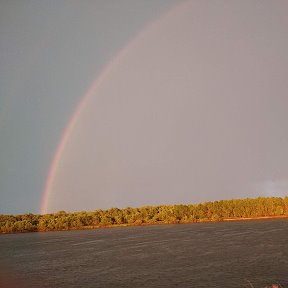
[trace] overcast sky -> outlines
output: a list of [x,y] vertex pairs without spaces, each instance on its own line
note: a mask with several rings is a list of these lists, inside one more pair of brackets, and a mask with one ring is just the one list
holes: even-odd
[[212,200],[262,196],[287,196],[288,186],[288,80],[288,34],[287,1],[222,1],[170,1],[166,0],[148,1],[8,1],[1,0],[0,8],[0,213],[39,213],[48,176],[57,148],[87,90],[91,87],[89,96],[76,117],[53,171],[53,181],[49,184],[46,211],[66,210],[71,211],[118,207],[179,203],[193,203]]

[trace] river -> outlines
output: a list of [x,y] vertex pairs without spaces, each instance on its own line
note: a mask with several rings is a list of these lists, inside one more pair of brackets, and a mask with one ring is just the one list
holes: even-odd
[[262,288],[273,283],[279,283],[284,287],[288,287],[288,219],[278,219],[276,220],[265,220],[186,224],[110,228],[104,229],[34,233],[0,235],[0,259],[2,286],[19,287],[158,287],[246,287],[251,287],[250,282],[256,288]]

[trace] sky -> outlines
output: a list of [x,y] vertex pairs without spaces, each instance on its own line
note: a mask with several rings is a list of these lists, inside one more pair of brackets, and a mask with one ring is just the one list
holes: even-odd
[[286,196],[288,191],[288,92],[288,34],[287,1],[237,1],[233,0],[201,1],[138,0],[104,1],[15,1],[1,0],[0,5],[0,213],[44,213],[62,210],[70,211],[93,210],[101,208],[187,203],[237,198],[265,196]]

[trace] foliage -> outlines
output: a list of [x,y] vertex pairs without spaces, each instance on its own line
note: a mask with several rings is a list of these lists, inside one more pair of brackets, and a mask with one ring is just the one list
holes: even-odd
[[32,214],[16,215],[0,215],[0,232],[5,233],[45,231],[81,229],[122,225],[135,225],[181,223],[212,221],[219,221],[233,219],[281,216],[288,216],[288,198],[273,197],[267,198],[260,197],[255,199],[249,199],[225,200],[202,203],[194,205],[173,205],[147,206],[139,208],[133,208],[129,207],[124,209],[113,208],[106,210],[99,210],[87,212],[84,211],[80,212],[69,213],[62,211],[53,214],[37,215]]

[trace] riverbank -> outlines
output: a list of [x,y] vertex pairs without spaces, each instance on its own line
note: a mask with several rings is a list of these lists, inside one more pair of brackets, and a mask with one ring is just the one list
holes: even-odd
[[0,235],[7,234],[12,234],[38,232],[40,233],[47,232],[71,231],[84,230],[105,229],[121,227],[137,227],[146,226],[169,225],[182,225],[186,224],[209,223],[229,222],[246,221],[253,221],[284,219],[288,219],[288,215],[284,215],[280,216],[273,216],[253,217],[231,218],[227,218],[219,220],[214,220],[204,219],[200,221],[186,221],[169,223],[163,222],[152,223],[148,223],[134,224],[136,223],[128,224],[115,224],[109,225],[85,226],[77,228],[73,228],[54,230],[56,229],[50,230],[44,230],[26,231],[22,231],[4,232],[0,233]]
[[264,220],[277,219],[288,218],[288,215],[281,215],[279,216],[266,216],[250,217],[234,218],[228,218],[222,220],[224,221],[241,221],[258,220]]
[[260,220],[284,218],[288,218],[288,197],[283,198],[277,197],[262,198],[260,197],[253,199],[248,198],[242,199],[225,200],[186,205],[182,204],[174,205],[146,206],[138,208],[133,208],[129,207],[124,209],[114,208],[106,210],[101,209],[94,211],[70,212],[60,211],[56,213],[41,215],[30,214],[16,215],[0,215],[0,233],[7,233],[37,232],[52,231],[58,231],[88,229],[150,225],[171,224],[179,224],[205,222],[238,221]]

